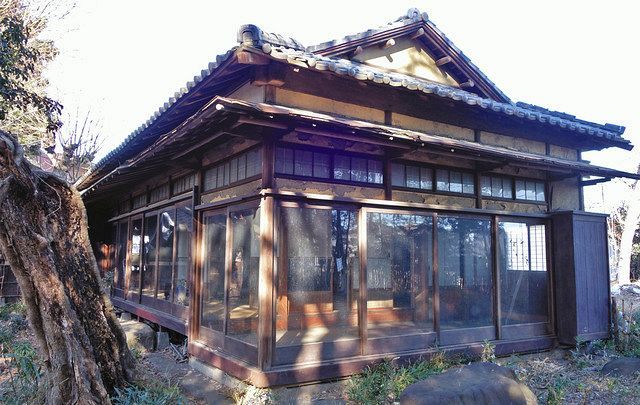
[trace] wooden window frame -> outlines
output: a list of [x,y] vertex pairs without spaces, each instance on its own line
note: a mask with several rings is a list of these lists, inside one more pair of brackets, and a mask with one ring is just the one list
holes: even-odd
[[[223,159],[217,161],[202,168],[202,172],[200,188],[202,194],[223,190],[262,179],[264,164],[259,166],[259,173],[245,178],[219,187],[206,188],[206,172],[214,168],[217,168],[231,162],[233,160],[244,154],[249,155],[247,154],[256,150],[263,160],[264,158],[261,150],[265,145],[261,143],[250,147]],[[249,165],[245,164],[245,174]]]
[[[385,188],[386,176],[384,172],[384,157],[377,155],[371,155],[349,151],[345,151],[300,144],[284,142],[277,142],[274,147],[274,177],[302,181],[310,181],[326,183],[348,185],[361,187],[380,188]],[[338,179],[335,178],[335,163],[337,154],[349,158],[349,171],[351,174],[353,158],[366,159],[367,167],[367,180],[369,177],[369,160],[377,161],[380,165],[382,180],[380,183],[376,183],[367,181],[358,181]],[[293,174],[282,173],[276,172],[276,157],[278,148],[291,149],[294,153],[294,158],[293,162],[294,166]],[[312,176],[295,175],[295,154],[296,150],[310,152],[312,153],[311,168]],[[315,157],[313,153],[322,153],[328,156],[329,160],[329,177],[317,177],[313,175]]]

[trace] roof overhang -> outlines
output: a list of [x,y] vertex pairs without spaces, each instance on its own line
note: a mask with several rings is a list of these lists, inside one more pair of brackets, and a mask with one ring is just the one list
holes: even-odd
[[147,173],[156,172],[158,167],[197,150],[222,139],[224,135],[239,136],[255,133],[254,128],[259,127],[272,130],[280,134],[297,132],[377,145],[389,150],[404,152],[418,150],[478,162],[480,167],[493,168],[508,166],[538,169],[555,173],[557,178],[580,176],[599,176],[593,182],[599,182],[618,177],[640,180],[640,175],[578,161],[574,161],[512,150],[507,148],[451,138],[364,121],[340,117],[297,108],[265,103],[256,103],[222,97],[216,97],[176,128],[161,136],[144,150],[116,167],[106,174],[93,180],[81,193],[87,195],[109,183],[130,181]]

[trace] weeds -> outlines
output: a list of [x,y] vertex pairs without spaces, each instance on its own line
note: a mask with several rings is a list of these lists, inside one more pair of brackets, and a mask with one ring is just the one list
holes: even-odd
[[237,405],[271,405],[276,403],[276,399],[275,399],[271,390],[262,388],[258,388],[249,384],[246,389],[242,392],[234,392],[233,397],[234,400]]
[[446,359],[443,352],[437,352],[430,360],[416,362],[400,367],[394,365],[391,361],[387,360],[375,366],[368,367],[360,374],[355,376],[351,379],[347,389],[347,394],[350,401],[360,404],[382,404],[395,402],[406,387],[418,381],[439,373],[457,363]]
[[495,352],[495,344],[485,339],[483,345],[482,344],[481,361],[484,362],[491,362],[495,361],[496,357]]
[[167,386],[156,383],[148,386],[135,385],[121,389],[115,388],[115,394],[111,399],[114,405],[180,405],[188,403],[182,395],[177,385],[171,385]]

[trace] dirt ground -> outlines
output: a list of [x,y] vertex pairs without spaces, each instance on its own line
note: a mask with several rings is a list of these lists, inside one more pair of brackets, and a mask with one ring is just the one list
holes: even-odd
[[[521,380],[533,390],[541,404],[640,404],[640,376],[633,378],[618,378],[603,376],[600,372],[603,365],[621,355],[616,352],[612,341],[587,343],[578,348],[559,348],[548,352],[499,358],[494,362],[513,369]],[[193,370],[185,363],[176,363],[170,350],[160,352],[144,353],[139,358],[139,375],[142,381],[159,381],[164,384],[178,386],[190,404],[236,403],[241,396],[241,392],[235,392]],[[350,380],[344,380],[264,391],[251,392],[252,397],[269,398],[273,403],[284,404],[314,403],[329,404],[341,404],[348,403],[347,391]],[[627,313],[640,313],[640,285],[621,289],[613,288],[612,292],[620,309],[623,305]],[[10,391],[16,377],[16,368],[0,345],[0,397]],[[19,326],[12,338],[14,343],[22,341],[36,344],[29,330],[25,324]],[[0,319],[0,331],[16,328],[11,322],[22,322],[15,315],[5,319]],[[257,403],[249,399],[247,394],[246,403]]]

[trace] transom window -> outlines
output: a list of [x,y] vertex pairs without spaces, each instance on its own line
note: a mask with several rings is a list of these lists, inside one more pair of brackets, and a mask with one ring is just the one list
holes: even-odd
[[475,194],[474,177],[472,173],[443,169],[436,169],[436,191],[442,191],[456,193],[471,194]]
[[496,176],[481,176],[481,195],[500,198],[504,198],[513,199],[513,194],[512,179],[504,177]]
[[235,157],[206,170],[204,176],[204,190],[210,190],[225,187],[259,175],[262,171],[262,158],[261,149],[257,148],[243,153]]
[[392,163],[392,186],[429,190],[433,190],[433,170],[430,168],[412,165],[408,165],[397,163]]
[[344,181],[377,184],[383,184],[383,165],[381,160],[342,154],[333,155],[329,153],[286,147],[276,147],[275,174],[311,177],[321,179],[330,179]]
[[515,180],[515,198],[521,200],[538,201],[542,202],[546,201],[545,190],[545,186],[544,182],[531,180]]

